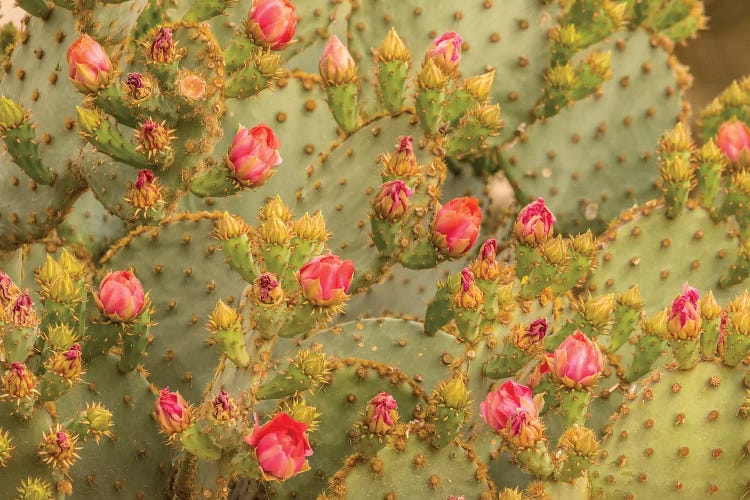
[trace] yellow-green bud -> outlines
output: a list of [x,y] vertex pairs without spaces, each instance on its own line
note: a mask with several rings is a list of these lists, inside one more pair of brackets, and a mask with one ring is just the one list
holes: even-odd
[[86,419],[89,425],[89,432],[95,433],[93,434],[98,443],[100,435],[111,435],[110,429],[113,424],[111,412],[99,403],[98,402],[86,407]]
[[714,319],[720,316],[722,311],[713,294],[710,289],[709,292],[702,297],[699,302],[700,311],[703,318],[709,321]]
[[49,483],[38,478],[29,478],[21,482],[21,484],[17,489],[18,493],[17,500],[49,500],[53,498],[52,490]]
[[53,350],[60,351],[69,349],[76,341],[77,337],[71,328],[67,324],[61,323],[50,327],[49,326],[47,333],[47,345]]
[[580,42],[581,37],[574,24],[567,24],[567,25],[558,27],[552,30],[551,29],[550,38],[552,42],[565,47],[569,47],[573,48],[577,47]]
[[385,61],[410,61],[411,57],[409,51],[401,37],[397,33],[393,26],[389,31],[377,52],[378,59]]
[[273,218],[278,218],[285,222],[292,221],[293,215],[288,206],[283,201],[279,195],[278,195],[268,200],[264,206],[260,208],[258,215],[259,219],[263,221]]
[[215,221],[214,226],[213,237],[219,240],[227,240],[238,237],[249,233],[251,230],[242,217],[225,212],[224,212],[220,218]]
[[458,376],[448,381],[441,382],[439,386],[436,388],[436,392],[448,408],[462,409],[466,407],[468,403],[469,391],[462,377]]
[[645,334],[657,336],[661,338],[668,338],[667,325],[668,308],[666,308],[652,316],[645,318],[641,323],[641,328]]
[[74,280],[78,280],[86,275],[86,267],[70,252],[64,247],[58,261],[64,271]]
[[498,500],[523,500],[523,493],[516,488],[511,489],[506,487],[499,493]]
[[590,429],[576,424],[564,431],[559,440],[558,447],[564,454],[571,455],[575,455],[586,458],[593,461],[599,454],[599,443],[594,432]]
[[321,212],[317,211],[312,217],[307,212],[300,218],[293,222],[292,227],[295,235],[299,238],[306,241],[325,242],[330,236],[326,229],[325,219]]
[[661,151],[670,153],[687,152],[691,152],[694,147],[690,131],[686,125],[681,122],[678,122],[674,129],[667,132],[661,137],[659,142]]
[[640,310],[644,304],[641,297],[638,286],[637,284],[630,288],[625,292],[618,294],[616,297],[617,304],[622,305],[630,309],[636,310]]
[[417,79],[417,82],[420,87],[429,90],[436,90],[444,87],[447,80],[439,67],[432,59],[428,59],[423,65]]
[[560,265],[564,264],[567,258],[567,246],[565,241],[560,234],[555,237],[547,240],[544,244],[543,255],[548,262],[553,265]]
[[273,217],[265,221],[260,228],[260,234],[264,241],[273,244],[282,245],[288,242],[290,237],[289,229],[283,220],[277,217]]
[[0,96],[0,129],[13,128],[20,126],[23,123],[25,114],[23,108],[14,101],[4,96]]
[[281,57],[270,50],[265,51],[261,51],[256,55],[254,57],[254,65],[262,74],[268,78],[276,78],[281,76],[279,69],[281,62]]
[[584,315],[589,322],[596,328],[603,328],[609,324],[611,315],[614,307],[614,294],[607,294],[591,298],[586,302],[584,310]]
[[47,255],[44,264],[36,270],[36,281],[39,286],[43,288],[47,288],[57,281],[63,278],[67,278],[68,276],[64,269],[51,255]]
[[713,138],[710,138],[703,146],[700,151],[699,158],[701,163],[719,164],[723,167],[726,166],[727,158],[715,142]]
[[320,414],[315,407],[306,405],[304,399],[299,400],[295,400],[289,409],[288,413],[290,417],[299,422],[302,422],[308,425],[310,431],[314,431],[317,427]]
[[473,96],[477,101],[483,101],[487,99],[490,93],[491,87],[495,78],[496,70],[493,69],[481,75],[468,78],[464,80],[463,88]]
[[573,66],[569,63],[562,65],[557,65],[549,69],[545,74],[545,78],[552,87],[559,89],[571,89],[575,87],[577,79]]
[[328,365],[324,354],[319,352],[301,351],[293,362],[304,374],[313,379],[320,380],[328,373]]
[[733,81],[731,85],[724,90],[720,97],[724,105],[728,107],[742,107],[750,103],[750,99],[741,88],[737,81]]
[[0,469],[1,469],[7,466],[8,462],[11,458],[14,447],[12,443],[12,440],[8,432],[0,428]]
[[73,281],[66,273],[58,279],[50,283],[48,287],[43,288],[42,295],[53,301],[63,303],[72,303],[80,300],[80,290]]
[[569,240],[570,248],[574,251],[590,259],[596,256],[599,249],[599,245],[591,230],[587,230],[585,233],[576,235]]
[[504,124],[503,120],[500,118],[501,114],[500,104],[483,104],[477,109],[470,112],[472,115],[476,115],[481,126],[488,130],[490,134],[498,132],[503,128]]
[[593,73],[599,76],[604,80],[607,80],[611,78],[611,52],[607,51],[608,52],[593,52],[587,57],[586,61]]
[[693,167],[689,159],[681,155],[677,155],[670,157],[666,157],[662,163],[660,171],[660,176],[663,182],[668,183],[686,181],[691,180],[693,176]]
[[101,126],[102,122],[102,118],[98,112],[94,110],[76,106],[79,126],[84,133],[93,134],[95,130]]

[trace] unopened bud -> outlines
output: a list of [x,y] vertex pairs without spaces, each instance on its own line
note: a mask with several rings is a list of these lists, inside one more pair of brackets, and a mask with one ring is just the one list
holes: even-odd
[[74,280],[78,280],[84,277],[87,273],[87,268],[70,252],[64,247],[58,259],[58,262],[65,272]]
[[611,77],[611,52],[594,52],[589,54],[586,61],[592,73],[598,76],[603,80],[609,80]]
[[310,431],[316,430],[320,414],[314,406],[306,405],[304,400],[295,400],[289,409],[288,413],[290,417],[297,421],[308,425]]
[[5,129],[18,127],[23,123],[25,114],[23,108],[14,101],[2,95],[0,98],[0,129]]
[[21,484],[17,489],[18,495],[16,498],[19,500],[48,500],[55,497],[52,492],[52,488],[48,482],[38,478],[27,478],[21,482]]
[[82,373],[82,352],[79,344],[73,344],[67,351],[57,352],[52,359],[50,366],[53,372],[68,380],[73,381],[79,380]]
[[599,248],[598,243],[591,230],[587,230],[585,233],[576,235],[569,240],[570,249],[590,259],[596,256]]
[[726,167],[727,158],[716,143],[713,138],[709,138],[700,150],[699,159],[702,163],[719,164]]
[[468,403],[469,391],[462,377],[461,376],[457,376],[448,381],[441,382],[436,389],[436,393],[442,400],[447,407],[458,409],[464,409]]
[[0,468],[5,468],[12,456],[14,448],[11,437],[8,432],[0,428]]
[[678,154],[677,156],[667,157],[662,163],[660,171],[660,176],[664,183],[672,183],[691,180],[693,176],[693,166],[688,158]]
[[283,74],[279,70],[281,63],[281,56],[273,51],[270,50],[266,51],[262,51],[256,54],[253,58],[253,64],[265,77],[273,79],[274,78],[279,77]]
[[337,36],[333,35],[329,39],[319,62],[319,71],[321,76],[327,85],[337,86],[354,82],[357,78],[357,67],[347,47],[341,42]]
[[736,297],[728,303],[728,319],[734,327],[737,332],[743,335],[750,336],[750,294],[746,289],[743,294]]
[[47,332],[47,344],[52,350],[59,351],[69,349],[75,342],[77,338],[72,329],[66,323],[61,323],[53,326],[50,326]]
[[67,274],[63,268],[52,256],[48,254],[45,259],[44,264],[37,269],[35,278],[37,283],[42,289],[46,290],[55,282],[68,277]]
[[621,305],[634,310],[639,310],[643,308],[643,301],[641,297],[638,285],[634,285],[625,292],[616,295],[616,300],[617,304]]
[[386,173],[391,176],[407,178],[412,177],[418,174],[419,168],[416,157],[413,150],[413,138],[410,136],[401,136],[397,138],[398,144],[394,154],[386,157],[385,162]]
[[325,219],[320,211],[316,211],[312,217],[307,212],[300,218],[294,221],[292,227],[294,234],[299,238],[306,241],[321,242],[325,242],[330,236],[326,229]]
[[150,119],[148,119],[137,128],[136,137],[138,143],[135,150],[143,152],[147,155],[149,159],[160,153],[165,153],[172,150],[171,146],[174,130],[168,129],[164,120],[160,123]]
[[454,303],[457,307],[472,310],[476,310],[484,303],[484,295],[480,288],[476,285],[473,273],[468,268],[464,268],[461,272],[461,284],[453,297]]
[[162,63],[168,63],[173,61],[176,55],[176,44],[173,38],[173,33],[171,29],[166,27],[158,27],[153,36],[152,41],[148,49],[148,55],[153,62]]
[[564,264],[567,258],[567,246],[565,241],[560,234],[558,236],[548,239],[544,244],[542,252],[546,260],[551,264],[556,266]]
[[485,103],[477,109],[470,112],[470,115],[476,115],[480,125],[489,131],[490,134],[498,132],[503,128],[504,124],[503,120],[500,117],[501,113],[500,104],[491,104]]
[[251,231],[249,227],[242,217],[225,212],[224,211],[220,218],[216,219],[214,226],[213,237],[219,240],[227,240],[247,234]]
[[562,90],[575,88],[577,82],[577,78],[572,64],[566,62],[566,64],[554,66],[547,71],[545,75],[545,78],[551,87]]
[[267,201],[263,207],[261,207],[258,213],[258,216],[263,222],[272,218],[280,218],[284,223],[291,221],[293,217],[293,215],[289,208],[283,201],[281,197],[278,195]]
[[398,421],[399,416],[397,411],[398,405],[395,399],[389,394],[385,392],[381,392],[370,400],[367,406],[365,417],[365,423],[370,431],[377,434],[386,434]]
[[490,91],[495,78],[496,70],[493,69],[481,75],[468,78],[464,80],[463,87],[469,93],[478,101],[484,101],[489,97]]
[[564,431],[559,440],[558,447],[565,455],[574,455],[591,460],[595,460],[599,453],[599,443],[594,432],[590,429],[576,424]]
[[417,83],[421,88],[429,90],[438,90],[445,86],[447,79],[438,66],[429,58],[423,65],[421,70],[418,75],[417,79]]
[[43,440],[39,446],[39,455],[43,461],[53,469],[58,469],[65,475],[76,460],[80,458],[76,452],[80,448],[76,446],[79,436],[70,434],[66,431],[58,424],[43,436]]
[[669,153],[692,152],[694,146],[689,129],[683,122],[678,122],[675,128],[665,133],[659,140],[660,151],[663,152]]
[[524,352],[531,353],[535,353],[543,349],[543,341],[547,334],[549,329],[548,321],[544,318],[540,318],[527,325],[519,325],[513,328],[512,333],[513,344]]
[[168,386],[160,391],[159,396],[155,403],[155,416],[161,427],[164,432],[171,436],[175,434],[183,431],[189,426],[192,414],[191,408],[178,392],[170,392]]
[[91,434],[98,443],[102,436],[112,437],[112,433],[110,430],[113,424],[112,412],[105,408],[102,404],[97,402],[87,406],[85,413],[89,428],[89,434]]
[[477,279],[488,281],[493,281],[499,277],[501,269],[496,257],[497,253],[497,240],[492,237],[483,243],[480,249],[477,257],[471,264],[470,269],[474,274]]
[[410,61],[411,57],[409,52],[402,38],[397,33],[393,26],[389,31],[377,52],[378,59],[388,62],[389,61]]
[[409,197],[415,192],[401,180],[394,180],[386,182],[382,185],[372,204],[373,211],[378,218],[382,220],[395,221],[402,219],[409,209]]
[[550,31],[550,40],[554,43],[564,47],[577,48],[581,40],[581,36],[578,32],[574,24],[568,24],[566,25],[557,27]]
[[709,292],[700,299],[699,303],[701,315],[703,318],[709,321],[714,319],[720,316],[722,311],[713,294],[709,289]]
[[282,245],[288,242],[290,237],[290,233],[286,224],[281,218],[274,217],[265,221],[261,226],[259,231],[260,235],[265,242],[278,245]]
[[584,308],[584,316],[595,328],[600,329],[608,325],[614,308],[614,294],[607,294],[587,299]]
[[165,202],[162,193],[163,188],[158,182],[152,171],[147,169],[143,169],[139,171],[138,176],[135,182],[125,198],[128,203],[136,209],[136,215],[141,211],[148,211],[149,209],[158,210]]
[[210,316],[209,327],[211,330],[218,331],[229,330],[240,324],[240,316],[234,308],[229,306],[221,300],[219,300]]
[[661,338],[666,338],[667,334],[667,330],[666,326],[667,322],[667,310],[666,308],[652,316],[645,318],[641,323],[641,328],[645,334],[657,336]]
[[524,500],[524,497],[521,491],[516,488],[511,489],[506,487],[499,493],[498,500]]
[[76,106],[78,122],[80,128],[83,133],[93,135],[97,129],[102,125],[102,117],[97,111],[90,109]]
[[310,378],[320,382],[329,371],[327,362],[324,354],[319,352],[301,351],[297,356],[293,362],[304,374]]

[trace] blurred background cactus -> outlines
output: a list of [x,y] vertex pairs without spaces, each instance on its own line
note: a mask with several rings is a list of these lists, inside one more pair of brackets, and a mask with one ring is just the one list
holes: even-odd
[[[450,2],[240,0],[77,2],[19,1],[28,16],[21,27],[2,30],[0,198],[0,461],[2,498],[543,498],[605,498],[668,495],[743,497],[750,487],[738,464],[750,451],[749,307],[750,203],[750,82],[738,80],[695,114],[683,95],[693,78],[672,51],[708,26],[700,0],[529,0]],[[502,203],[495,194],[504,180],[514,193]]]

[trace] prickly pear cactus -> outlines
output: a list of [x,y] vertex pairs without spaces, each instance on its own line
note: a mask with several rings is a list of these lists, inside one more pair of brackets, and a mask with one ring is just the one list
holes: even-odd
[[[30,17],[19,30],[3,30],[0,181],[0,490],[1,498],[430,498],[602,498],[672,494],[743,496],[746,481],[736,465],[747,453],[747,358],[750,347],[748,277],[748,82],[735,83],[701,113],[700,142],[688,134],[689,109],[680,95],[691,80],[671,49],[706,26],[698,0],[600,0],[435,2],[370,0],[293,2],[289,0],[76,2],[23,0]],[[491,199],[497,176],[508,178],[519,205]]]

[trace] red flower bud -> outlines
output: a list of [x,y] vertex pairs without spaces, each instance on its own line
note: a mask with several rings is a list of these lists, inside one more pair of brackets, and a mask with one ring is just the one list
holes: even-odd
[[686,283],[683,286],[683,293],[675,298],[672,303],[667,319],[667,329],[672,338],[683,340],[695,338],[701,333],[702,323],[698,302],[699,298],[699,294],[697,290]]
[[515,445],[526,447],[531,446],[542,438],[543,429],[538,416],[543,404],[543,398],[541,394],[533,398],[531,389],[510,379],[495,391],[488,393],[485,399],[480,405],[480,410],[482,417],[490,426],[496,432]]
[[719,147],[731,162],[735,163],[739,161],[742,156],[750,154],[750,128],[743,122],[736,120],[732,120],[721,125],[718,131],[716,142]]
[[443,34],[432,43],[426,54],[426,60],[430,59],[442,70],[443,74],[447,76],[457,71],[461,56],[461,47],[463,40],[457,33],[451,31]]
[[178,392],[170,392],[168,386],[160,391],[159,396],[155,403],[155,416],[163,431],[170,435],[184,431],[189,426],[192,412],[190,407]]
[[99,291],[94,297],[99,309],[112,320],[118,322],[131,322],[142,313],[146,305],[145,295],[141,283],[135,275],[128,271],[116,271],[108,273],[100,284]]
[[302,266],[296,276],[302,290],[303,296],[315,305],[324,306],[337,305],[342,303],[348,298],[347,294],[352,282],[354,271],[354,266],[352,260],[342,260],[338,255],[329,254],[315,257]]
[[472,197],[464,197],[451,200],[440,208],[437,212],[433,224],[433,240],[440,252],[451,258],[457,258],[467,253],[476,240],[478,236],[482,219],[482,213],[479,207],[477,198]]
[[265,480],[286,480],[301,472],[310,469],[305,458],[312,455],[313,451],[305,434],[309,425],[295,420],[285,413],[279,413],[263,426],[259,426],[256,418],[256,424],[250,435],[245,437],[244,441],[254,449]]
[[542,243],[551,237],[553,228],[552,227],[556,220],[553,214],[545,205],[543,198],[538,198],[537,200],[525,206],[518,215],[514,224],[514,233],[519,242],[529,245],[537,245]]
[[248,33],[258,44],[263,45],[273,50],[281,50],[292,42],[296,29],[295,5],[288,0],[254,0],[247,21]]
[[240,184],[250,187],[259,187],[274,173],[273,168],[283,162],[279,152],[280,143],[272,129],[262,123],[251,129],[240,126],[235,136],[228,155],[228,161],[233,170],[234,177]]
[[112,75],[112,63],[101,45],[88,35],[84,34],[69,46],[67,53],[68,74],[72,83],[78,91],[85,93],[92,93],[97,91],[108,84]]
[[578,389],[593,386],[600,375],[603,368],[604,360],[602,354],[597,345],[578,329],[572,335],[568,336],[552,354],[546,354],[545,361],[550,369],[550,375],[558,382],[570,388]]
[[387,392],[381,392],[371,399],[368,404],[365,417],[367,426],[371,432],[379,434],[385,434],[398,420],[398,415],[397,411],[398,407],[397,401]]

